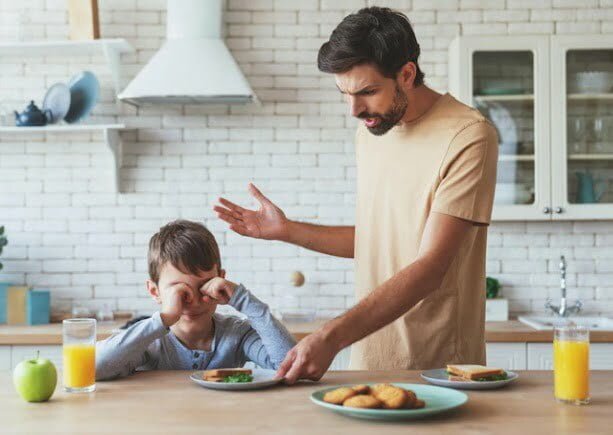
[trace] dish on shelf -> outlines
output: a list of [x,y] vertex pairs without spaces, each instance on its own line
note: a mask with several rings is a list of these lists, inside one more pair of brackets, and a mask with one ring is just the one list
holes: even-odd
[[496,128],[501,146],[503,147],[504,151],[500,150],[502,154],[517,154],[518,140],[517,127],[509,111],[499,103],[492,102],[487,105],[488,109],[488,116]]
[[97,102],[100,91],[100,86],[98,80],[94,74],[88,71],[84,71],[72,77],[68,83],[71,97],[70,107],[68,112],[64,119],[69,123],[73,123],[78,122],[87,117]]
[[499,144],[499,154],[502,155],[518,155],[519,151],[519,144],[516,142],[502,142],[502,140]]
[[582,71],[575,74],[575,88],[577,92],[592,93],[599,93],[608,92],[613,89],[613,73],[606,71]]
[[495,203],[502,204],[529,204],[533,202],[534,198],[534,192],[533,187],[522,184],[514,183],[497,183],[495,190]]
[[44,98],[42,107],[43,111],[48,110],[51,115],[48,120],[48,124],[55,124],[64,119],[70,109],[71,101],[71,92],[69,87],[63,83],[56,83],[47,90]]
[[520,78],[490,78],[482,81],[479,93],[485,95],[513,95],[529,93],[522,86]]

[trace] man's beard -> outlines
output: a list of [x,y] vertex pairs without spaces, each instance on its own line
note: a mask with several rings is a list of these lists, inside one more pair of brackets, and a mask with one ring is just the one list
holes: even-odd
[[382,115],[376,114],[370,114],[366,112],[362,113],[357,117],[361,119],[374,118],[381,120],[378,124],[373,127],[366,127],[374,135],[380,136],[386,133],[397,124],[398,124],[404,115],[408,106],[408,100],[405,93],[404,94],[397,84],[391,109]]

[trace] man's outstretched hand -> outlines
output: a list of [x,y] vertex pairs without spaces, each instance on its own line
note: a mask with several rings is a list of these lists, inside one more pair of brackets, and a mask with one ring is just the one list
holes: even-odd
[[288,231],[287,227],[289,222],[283,211],[265,196],[261,192],[256,186],[250,183],[248,188],[251,195],[259,202],[260,206],[259,210],[248,210],[224,198],[219,198],[220,205],[215,205],[213,208],[219,218],[223,220],[229,224],[229,228],[239,234],[250,237],[271,240],[286,240]]

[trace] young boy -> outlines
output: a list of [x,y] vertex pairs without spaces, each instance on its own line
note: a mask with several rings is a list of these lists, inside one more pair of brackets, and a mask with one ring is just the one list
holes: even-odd
[[[124,331],[96,344],[96,376],[99,381],[131,375],[137,371],[161,369],[189,370],[240,367],[247,361],[252,361],[262,368],[277,369],[290,349],[295,345],[295,341],[283,325],[271,315],[268,306],[251,294],[242,284],[238,285],[225,279],[225,272],[222,268],[218,246],[212,234],[201,224],[180,219],[163,227],[150,239],[148,257],[149,279],[146,284],[150,295],[162,307],[150,318],[136,323]],[[228,304],[247,316],[247,320],[215,313],[218,304]]]

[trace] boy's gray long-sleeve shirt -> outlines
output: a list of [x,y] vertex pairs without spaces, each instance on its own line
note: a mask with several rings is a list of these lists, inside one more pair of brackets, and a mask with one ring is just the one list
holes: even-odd
[[243,285],[238,285],[228,304],[247,316],[247,320],[232,316],[227,316],[215,313],[213,317],[215,328],[211,351],[195,350],[188,349],[162,322],[158,311],[152,317],[136,323],[124,331],[96,343],[96,380],[105,380],[127,376],[137,371],[154,370],[193,370],[235,367],[242,367],[248,360],[264,368],[277,369],[290,349],[295,345],[295,341],[289,332],[270,312],[268,306],[251,294]]

